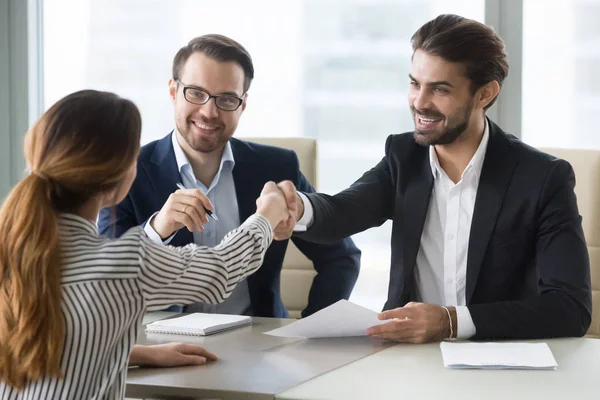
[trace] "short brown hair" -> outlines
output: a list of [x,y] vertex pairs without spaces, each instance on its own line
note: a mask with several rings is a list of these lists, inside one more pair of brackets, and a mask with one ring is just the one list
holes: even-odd
[[174,81],[179,79],[181,70],[191,55],[196,52],[201,52],[213,59],[220,62],[226,62],[233,61],[238,63],[242,68],[245,74],[244,87],[244,93],[247,92],[254,77],[254,69],[252,60],[250,55],[244,47],[234,40],[223,35],[215,34],[208,34],[194,38],[185,46],[180,49],[176,54],[173,61],[172,73]]
[[[420,49],[430,54],[438,56],[450,62],[465,63],[467,77],[471,80],[473,93],[483,85],[494,80],[501,86],[508,73],[508,63],[503,40],[493,29],[479,22],[456,15],[450,14],[443,14],[423,25],[411,38],[413,52]],[[486,107],[486,109],[492,106],[496,100],[495,97]]]

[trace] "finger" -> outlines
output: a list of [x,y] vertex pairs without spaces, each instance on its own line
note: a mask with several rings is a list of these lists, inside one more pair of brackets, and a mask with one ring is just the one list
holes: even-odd
[[380,334],[376,335],[372,335],[373,338],[375,338],[383,340],[390,340],[398,342],[407,343],[412,343],[414,342],[414,338],[412,336],[408,336],[405,332],[387,332]]
[[276,240],[280,240],[287,239],[289,236],[288,231],[285,229],[281,227],[277,227],[274,231],[273,233],[274,237]]
[[217,356],[214,354],[210,352],[201,346],[194,345],[188,344],[184,344],[181,349],[181,352],[187,355],[197,355],[202,356],[213,361],[217,360]]
[[196,197],[188,195],[182,194],[176,194],[172,207],[177,211],[184,212],[188,214],[194,220],[198,222],[198,225],[202,225],[208,223],[208,218],[206,215],[206,210],[201,200]]
[[381,320],[385,320],[397,318],[399,319],[403,319],[408,316],[409,312],[405,309],[401,307],[398,308],[384,311],[379,314],[378,318]]
[[176,222],[184,226],[192,233],[195,229],[201,231],[204,229],[201,223],[194,222],[190,216],[186,213],[179,211],[173,210],[171,219]]
[[393,332],[384,332],[380,334],[375,335],[371,335],[371,337],[384,340],[391,340],[402,343],[408,343],[419,344],[427,342],[426,338],[420,333],[411,328],[407,329],[400,330]]
[[282,240],[287,239],[291,236],[293,232],[293,227],[295,226],[295,222],[292,218],[282,222],[275,228],[274,233],[274,238],[277,240]]
[[289,217],[287,219],[281,222],[277,225],[276,230],[277,232],[286,233],[293,230],[293,226],[291,221],[294,219]]
[[290,180],[280,182],[278,185],[277,185],[284,195],[287,204],[290,211],[295,212],[297,209],[297,193],[296,189],[294,185]]
[[198,228],[209,222],[206,212],[206,210],[202,204],[196,197],[190,200],[194,204],[190,205],[186,204],[187,208],[184,208],[185,213],[189,215],[195,223]]
[[201,205],[205,208],[209,210],[213,210],[213,205],[205,194],[199,189],[180,189],[175,192],[176,194],[188,197],[194,198],[200,201]]
[[206,350],[204,350],[203,355],[207,360],[214,361],[218,360],[218,358],[215,354],[210,352]]
[[285,225],[287,230],[292,230],[295,225],[296,225],[296,221],[293,215],[290,215],[286,221],[285,220]]
[[373,326],[367,329],[367,335],[378,335],[383,334],[387,332],[393,332],[405,329],[405,327],[409,322],[409,320],[394,320],[385,324],[377,325]]
[[276,184],[272,181],[269,181],[265,183],[261,192],[261,196],[266,194],[279,191],[279,190]]
[[203,229],[203,225],[208,222],[207,218],[201,214],[193,205],[178,203],[174,210],[185,215],[190,219],[192,223],[194,228],[200,231]]
[[182,364],[180,365],[202,365],[206,364],[207,360],[205,357],[196,355],[188,355],[182,354]]

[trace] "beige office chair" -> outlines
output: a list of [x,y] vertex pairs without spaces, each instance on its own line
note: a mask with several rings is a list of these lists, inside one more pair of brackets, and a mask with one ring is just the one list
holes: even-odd
[[[312,262],[301,253],[290,240],[284,260],[281,276],[281,294],[283,302],[290,314],[291,318],[300,318],[301,312],[308,304],[308,295],[313,279],[316,274]],[[299,160],[300,169],[311,185],[316,188],[317,186],[317,144],[316,139],[312,138],[297,137],[283,138],[248,138],[244,137],[243,140],[295,150]]]
[[577,197],[579,211],[583,218],[583,228],[586,239],[590,257],[593,311],[592,322],[588,332],[589,337],[600,338],[600,151],[547,148],[541,150],[567,161],[572,165],[576,176],[576,185],[575,190]]

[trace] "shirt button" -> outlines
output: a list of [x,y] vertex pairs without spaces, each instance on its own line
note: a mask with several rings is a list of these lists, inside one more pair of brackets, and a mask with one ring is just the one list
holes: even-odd
[[447,239],[451,241],[454,240],[455,236],[452,234],[448,234]]

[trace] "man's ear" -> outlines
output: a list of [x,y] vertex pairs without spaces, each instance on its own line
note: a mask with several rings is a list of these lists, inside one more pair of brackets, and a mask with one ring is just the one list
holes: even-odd
[[496,80],[489,82],[482,86],[477,92],[476,96],[479,107],[482,109],[488,106],[498,95],[500,91],[500,86]]
[[176,101],[178,85],[178,82],[172,78],[170,78],[168,83],[169,85],[169,94],[173,103],[177,102]]
[[241,107],[242,107],[242,112],[244,111],[247,105],[248,94],[247,92],[244,96],[244,100]]

